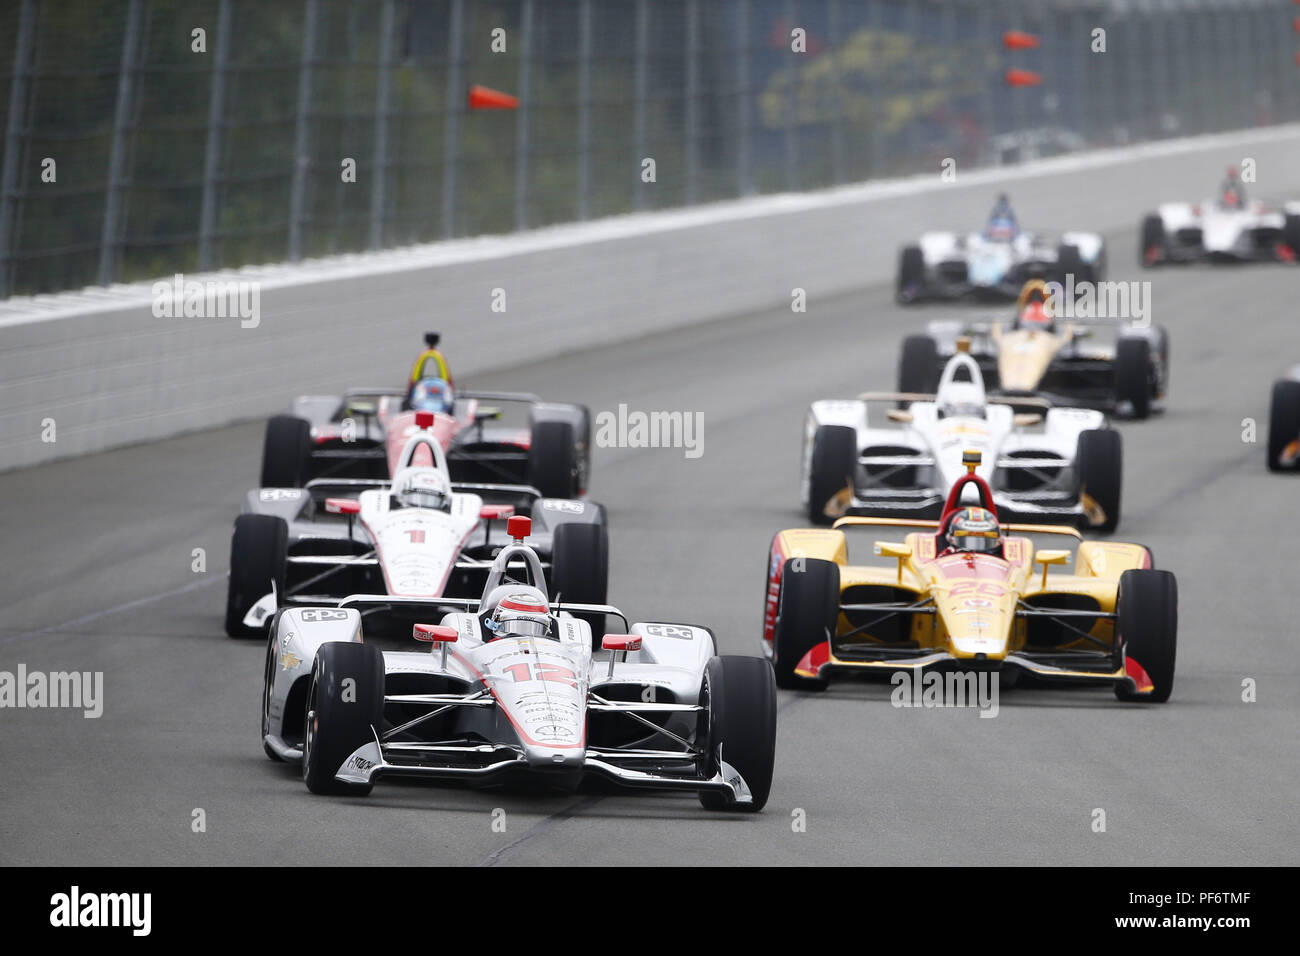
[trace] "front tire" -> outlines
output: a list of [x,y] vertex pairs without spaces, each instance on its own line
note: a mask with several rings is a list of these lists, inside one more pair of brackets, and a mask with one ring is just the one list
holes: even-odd
[[288,525],[282,518],[268,515],[246,514],[237,516],[232,537],[225,622],[226,633],[232,638],[261,637],[266,629],[246,627],[242,620],[258,600],[274,589],[276,594],[283,598],[285,590],[288,542]]
[[711,791],[699,793],[700,804],[706,809],[757,812],[762,810],[770,795],[775,753],[777,697],[771,666],[762,658],[742,656],[714,656],[706,665],[702,687],[708,706],[702,717],[706,749],[705,774],[712,778],[720,770],[719,758],[738,772],[750,790],[752,804],[737,804],[725,794]]
[[903,248],[900,253],[896,284],[896,298],[899,303],[906,304],[914,300],[924,283],[925,265],[923,253],[919,246],[912,245]]
[[839,612],[840,584],[839,566],[834,561],[796,557],[785,561],[782,570],[778,610],[774,629],[772,662],[777,686],[786,689],[825,690],[829,682],[824,678],[806,678],[795,673],[795,669],[806,654],[820,643],[830,640],[835,634]]
[[312,441],[309,422],[296,416],[280,415],[269,419],[265,432],[260,483],[262,487],[303,487],[310,477]]
[[[564,603],[603,604],[607,603],[608,569],[608,530],[604,524],[584,524],[569,523],[558,525],[553,536],[552,565],[549,586],[550,596]],[[591,626],[593,649],[598,649],[604,635],[605,615],[577,614]]]
[[1295,465],[1283,465],[1280,458],[1289,444],[1300,438],[1300,381],[1283,379],[1273,383],[1270,405],[1269,430],[1267,440],[1268,469],[1277,472],[1295,470]]
[[1092,499],[1104,514],[1104,520],[1091,525],[1094,530],[1105,533],[1113,532],[1118,527],[1121,511],[1122,473],[1122,441],[1120,433],[1113,429],[1097,429],[1081,432],[1078,438],[1076,465],[1080,478],[1080,496],[1086,495]]
[[1171,572],[1151,569],[1132,569],[1122,573],[1119,584],[1117,603],[1117,635],[1123,642],[1125,658],[1139,664],[1152,681],[1153,689],[1147,693],[1137,693],[1125,682],[1117,683],[1114,688],[1116,697],[1125,701],[1166,702],[1171,694],[1174,681],[1177,633],[1177,585],[1175,576]]
[[362,643],[333,642],[322,644],[317,651],[307,698],[304,725],[303,778],[311,793],[334,795],[366,795],[372,790],[372,784],[356,784],[336,780],[335,775],[349,756],[359,748],[373,741],[382,724],[385,683],[385,666],[382,652],[375,646]]
[[528,465],[528,480],[545,498],[575,498],[581,490],[582,478],[574,426],[568,421],[544,420],[532,423]]
[[808,518],[813,524],[830,525],[835,518],[827,514],[827,508],[835,498],[848,489],[850,494],[855,485],[858,451],[856,430],[848,426],[824,425],[817,427],[812,440],[807,483],[808,497],[805,503]]
[[1140,420],[1148,418],[1150,414],[1152,393],[1151,382],[1151,345],[1148,339],[1137,336],[1120,338],[1117,343],[1114,365],[1114,387],[1116,401],[1129,403],[1133,417]]
[[1067,284],[1067,277],[1073,274],[1075,284],[1096,281],[1091,266],[1085,263],[1078,247],[1070,244],[1062,244],[1058,250],[1057,267],[1058,279],[1063,285]]
[[1146,268],[1152,267],[1160,261],[1164,254],[1166,240],[1163,222],[1160,216],[1153,214],[1145,217],[1142,222],[1140,231],[1139,266]]

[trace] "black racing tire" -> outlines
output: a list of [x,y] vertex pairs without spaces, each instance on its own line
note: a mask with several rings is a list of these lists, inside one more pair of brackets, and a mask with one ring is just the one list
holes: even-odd
[[232,536],[225,620],[225,633],[234,638],[260,637],[265,634],[265,628],[253,629],[243,625],[243,619],[256,602],[274,588],[277,595],[284,596],[288,547],[288,525],[282,518],[268,515],[245,514],[237,516]]
[[808,485],[807,515],[812,524],[825,525],[831,524],[833,519],[825,514],[826,505],[847,486],[856,485],[858,451],[856,430],[850,426],[822,425],[815,430],[809,466]]
[[272,761],[281,762],[282,758],[266,743],[266,737],[270,728],[270,717],[269,708],[274,679],[274,675],[277,658],[276,620],[281,612],[278,612],[270,627],[268,635],[266,657],[264,665],[264,684],[261,707],[261,723],[262,745],[265,753]]
[[1105,514],[1105,521],[1091,526],[1093,530],[1105,533],[1113,532],[1118,526],[1121,512],[1122,480],[1122,435],[1115,429],[1108,428],[1083,431],[1079,434],[1075,464],[1079,474],[1081,496],[1085,494],[1092,498]]
[[712,791],[699,793],[700,804],[707,809],[757,813],[762,810],[769,797],[773,775],[776,735],[777,694],[771,666],[765,659],[745,656],[715,656],[707,662],[701,688],[706,704],[701,720],[707,755],[704,762],[704,773],[711,778],[719,771],[719,745],[722,760],[741,775],[752,794],[752,804],[737,804],[725,794]]
[[[563,603],[607,604],[609,547],[607,526],[603,524],[588,524],[566,523],[555,528],[552,545],[552,564],[548,589],[550,597]],[[597,614],[576,614],[591,626],[593,649],[599,649],[604,634],[605,616]]]
[[1290,261],[1300,262],[1300,214],[1287,214],[1284,219],[1283,236],[1283,241],[1290,250],[1293,257]]
[[1167,329],[1162,326],[1153,326],[1153,351],[1160,368],[1160,373],[1152,383],[1153,398],[1162,399],[1168,394],[1171,376],[1171,353],[1170,336]]
[[1296,465],[1289,468],[1279,463],[1281,454],[1288,444],[1300,437],[1300,381],[1285,379],[1274,382],[1270,402],[1269,429],[1267,439],[1268,470],[1278,472],[1295,470]]
[[311,793],[334,795],[366,795],[372,790],[372,784],[346,783],[335,779],[335,774],[354,751],[375,739],[376,732],[382,730],[385,678],[384,657],[378,647],[362,643],[330,642],[319,646],[314,662],[304,713],[303,778]]
[[1114,363],[1114,383],[1115,399],[1120,402],[1129,402],[1132,416],[1140,421],[1150,416],[1152,391],[1151,380],[1151,342],[1145,337],[1132,336],[1118,338]]
[[777,686],[782,688],[821,691],[828,686],[829,680],[806,678],[796,674],[795,669],[803,657],[818,644],[833,637],[837,626],[840,596],[840,580],[839,565],[829,560],[797,557],[785,560],[782,570],[778,610],[774,630],[772,662]]
[[582,477],[574,425],[570,422],[558,420],[540,420],[532,422],[528,464],[528,482],[548,498],[574,498],[579,494]]
[[1177,584],[1175,576],[1169,571],[1149,569],[1130,569],[1121,574],[1117,600],[1117,635],[1123,642],[1125,656],[1140,664],[1151,679],[1154,689],[1148,694],[1135,693],[1124,681],[1115,685],[1115,694],[1120,700],[1162,703],[1169,699],[1174,683],[1177,636]]
[[1085,262],[1077,246],[1070,244],[1063,244],[1058,248],[1057,266],[1056,270],[1058,280],[1063,284],[1067,284],[1067,276],[1074,275],[1074,285],[1084,282],[1094,282],[1095,278],[1091,266]]
[[267,423],[264,440],[260,483],[262,487],[303,487],[310,478],[312,441],[310,424],[304,419],[287,415],[279,415],[271,418]]
[[900,252],[896,284],[896,296],[898,301],[905,304],[914,300],[916,290],[923,286],[925,275],[925,265],[923,253],[919,246],[910,245],[903,248]]
[[940,374],[940,364],[937,342],[930,335],[909,335],[904,340],[898,370],[898,392],[933,394],[937,390]]
[[1162,219],[1159,215],[1153,214],[1145,217],[1142,222],[1140,230],[1139,259],[1139,265],[1147,269],[1161,260],[1157,259],[1153,261],[1148,261],[1148,253],[1154,250],[1160,253],[1164,251],[1166,240],[1165,232]]

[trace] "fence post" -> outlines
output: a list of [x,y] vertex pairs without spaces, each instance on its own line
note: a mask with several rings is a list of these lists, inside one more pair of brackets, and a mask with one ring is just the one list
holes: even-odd
[[583,222],[589,218],[590,206],[591,91],[592,23],[592,0],[580,0],[579,17],[578,112],[578,156],[577,181],[578,219]]
[[831,58],[832,88],[832,109],[833,117],[831,129],[831,179],[834,184],[842,184],[846,178],[844,150],[844,131],[845,121],[843,87],[841,68],[842,31],[841,0],[829,0],[828,13],[828,28],[831,39],[826,54]]
[[642,211],[645,207],[647,194],[641,176],[641,164],[646,157],[647,133],[647,116],[649,36],[649,15],[648,0],[637,0],[636,4],[634,69],[635,77],[634,134],[635,154],[635,208]]
[[34,31],[37,13],[36,0],[23,0],[16,37],[8,116],[5,134],[3,164],[0,174],[0,300],[10,295],[9,275],[11,270],[13,238],[17,200],[18,165],[23,151],[22,135],[26,122],[26,110],[34,44]]
[[736,53],[737,117],[736,190],[737,197],[752,193],[752,105],[749,64],[752,25],[751,10],[751,0],[737,0],[737,25],[736,34],[738,38]]
[[782,49],[788,83],[786,87],[783,114],[784,189],[788,191],[797,190],[799,181],[798,170],[798,145],[796,137],[796,104],[803,72],[797,65],[798,61],[791,53],[789,30],[795,26],[797,14],[794,0],[785,0],[784,11],[787,33],[782,39]]
[[318,0],[305,0],[304,19],[294,140],[289,219],[289,260],[295,262],[301,259],[302,253],[306,198],[307,173],[310,166],[309,150],[310,122],[309,118],[312,93],[318,6]]
[[135,98],[135,83],[140,51],[140,37],[143,8],[142,0],[130,0],[127,11],[115,109],[104,216],[102,225],[98,279],[100,285],[110,285],[116,273],[117,255],[121,241],[123,192],[131,115]]
[[685,9],[686,51],[684,131],[685,163],[685,203],[689,205],[697,202],[699,182],[698,138],[699,60],[699,0],[688,0]]
[[516,230],[525,230],[528,224],[527,208],[530,143],[529,138],[529,117],[531,106],[531,85],[534,9],[534,0],[522,0],[521,17],[521,57],[519,67],[519,105],[516,118],[516,136],[514,217]]
[[215,245],[217,192],[224,125],[224,103],[231,20],[231,0],[220,0],[210,92],[199,232],[198,268],[203,271],[211,270],[216,266]]
[[459,121],[463,104],[461,89],[461,41],[463,30],[464,0],[452,0],[448,33],[446,86],[444,102],[444,129],[442,183],[442,214],[444,238],[452,238],[455,233],[455,227]]
[[385,188],[388,171],[390,97],[394,39],[395,0],[383,0],[380,19],[378,74],[376,88],[373,166],[371,188],[369,245],[372,250],[381,248],[384,243],[384,226],[386,206]]

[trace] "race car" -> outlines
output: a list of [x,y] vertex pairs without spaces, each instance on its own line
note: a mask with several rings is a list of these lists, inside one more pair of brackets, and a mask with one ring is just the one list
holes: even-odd
[[[1150,550],[1140,544],[1082,541],[1078,530],[1064,526],[1004,523],[988,484],[978,475],[979,451],[967,455],[967,472],[952,486],[940,521],[855,517],[840,518],[831,529],[792,529],[776,533],[769,552],[763,642],[780,687],[822,691],[833,676],[852,672],[890,674],[938,669],[977,676],[980,671],[996,672],[1012,683],[1025,674],[1044,680],[1110,684],[1121,700],[1163,702],[1170,697],[1174,679],[1177,633],[1177,582],[1172,572],[1155,569]],[[884,565],[849,563],[849,532],[906,533],[902,541],[875,540],[874,553],[885,560]],[[1074,573],[1051,570],[1074,560]],[[1047,548],[1035,551],[1035,539],[1048,541]]]
[[225,627],[231,637],[261,636],[278,607],[315,603],[358,591],[427,599],[478,593],[496,550],[508,542],[502,522],[517,513],[531,516],[537,531],[536,546],[545,557],[554,587],[574,602],[604,603],[607,577],[608,539],[603,506],[586,500],[544,497],[535,488],[519,485],[451,482],[448,460],[438,439],[433,412],[416,412],[415,429],[399,456],[393,479],[314,479],[304,488],[258,488],[247,493],[232,536]]
[[864,393],[854,400],[815,401],[806,420],[801,489],[804,512],[814,524],[827,524],[844,515],[939,518],[948,489],[963,472],[963,451],[974,447],[984,455],[981,476],[990,483],[999,508],[1022,519],[1069,523],[1107,532],[1115,530],[1120,519],[1122,480],[1122,440],[1100,411],[1056,407],[1044,400],[988,398],[977,362],[961,350],[949,358],[935,393]]
[[[428,347],[417,360],[406,388],[354,388],[341,395],[308,395],[295,398],[288,414],[270,418],[264,436],[261,483],[265,487],[301,487],[314,478],[386,478],[393,474],[397,456],[415,429],[414,416],[419,410],[435,413],[434,431],[446,454],[454,481],[531,484],[548,497],[571,498],[586,492],[590,467],[590,413],[581,405],[543,402],[532,393],[456,391],[452,387],[446,362],[437,350],[438,334],[427,334]],[[528,411],[527,424],[504,422],[507,408]]]
[[[527,517],[515,516],[506,522],[512,541],[493,560],[481,597],[455,602],[356,594],[322,607],[285,609],[277,614],[268,642],[261,716],[263,749],[273,760],[300,761],[308,790],[321,794],[368,794],[379,777],[408,776],[486,784],[530,781],[570,790],[589,776],[640,789],[695,792],[706,809],[757,812],[768,800],[773,772],[776,723],[776,691],[770,664],[760,657],[719,656],[709,629],[681,623],[628,623],[615,607],[552,602],[538,553],[524,542],[531,531]],[[412,620],[410,635],[426,645],[385,651],[370,639],[368,612],[377,607]],[[620,617],[625,633],[604,634],[599,643],[610,659],[594,659],[591,630],[583,616],[595,613]],[[435,624],[422,623],[450,602],[458,605]]]
[[1103,238],[1097,233],[1073,231],[1054,236],[1021,230],[1005,196],[1001,196],[984,230],[964,234],[953,232],[928,232],[900,251],[896,283],[896,300],[903,305],[930,299],[1013,299],[1028,279],[1043,278],[1063,281],[1072,274],[1075,281],[1100,282],[1105,272],[1106,252]]
[[1164,263],[1203,261],[1268,261],[1295,262],[1300,251],[1300,202],[1287,202],[1279,208],[1247,197],[1235,167],[1231,167],[1217,197],[1193,203],[1165,203],[1143,218],[1140,231],[1139,257],[1141,266],[1150,267]]
[[1269,428],[1267,439],[1267,464],[1270,471],[1289,471],[1300,470],[1300,364],[1290,369],[1284,377],[1273,383],[1270,404]]
[[[1057,404],[1087,406],[1143,420],[1160,407],[1169,387],[1170,334],[1162,326],[1097,319],[1076,319],[1065,321],[1051,315],[1057,309],[1045,307],[1046,284],[1031,280],[1022,291],[1015,317],[1007,326],[996,320],[937,320],[927,323],[925,334],[905,337],[898,372],[898,390],[904,392],[932,392],[948,358],[956,352],[959,342],[969,341],[969,351],[979,365],[989,391],[1003,397],[1028,396],[1046,397]],[[1106,342],[1093,342],[1098,333],[1106,335]]]

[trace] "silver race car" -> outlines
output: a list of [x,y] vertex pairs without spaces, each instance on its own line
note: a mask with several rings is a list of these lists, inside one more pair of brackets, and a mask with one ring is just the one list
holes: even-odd
[[537,531],[536,542],[554,586],[574,602],[604,604],[609,545],[603,506],[586,500],[544,497],[537,489],[524,485],[453,483],[431,411],[420,411],[396,461],[393,479],[314,479],[304,488],[259,488],[248,492],[233,531],[225,623],[230,636],[261,636],[277,608],[295,604],[314,604],[358,591],[416,598],[477,595],[498,548],[508,543],[504,520],[517,513],[531,516]]
[[[524,542],[530,531],[529,519],[517,515],[507,522],[512,541],[495,558],[480,598],[457,601],[354,594],[327,606],[287,608],[277,613],[268,643],[262,710],[262,746],[273,760],[301,761],[306,785],[315,794],[367,794],[378,777],[406,776],[480,783],[535,782],[568,790],[591,776],[633,788],[696,792],[706,809],[759,811],[767,801],[773,773],[776,717],[776,686],[769,662],[757,657],[717,656],[713,635],[704,627],[672,623],[628,623],[616,607],[551,602],[538,554]],[[406,618],[417,646],[383,651],[368,634],[376,617]],[[610,659],[596,660],[586,616],[595,613],[621,617],[625,633],[605,634],[600,644]],[[438,624],[423,623],[443,610]]]
[[812,522],[825,525],[845,515],[927,519],[938,518],[948,490],[964,472],[963,453],[971,449],[981,452],[980,477],[991,486],[998,511],[1014,520],[1073,524],[1102,531],[1113,531],[1120,519],[1122,464],[1121,437],[1098,411],[1056,407],[1046,400],[1030,398],[1000,399],[987,397],[978,363],[970,355],[960,351],[949,359],[935,393],[866,393],[853,400],[815,401],[806,420],[801,484],[803,509]]
[[1005,196],[1001,196],[984,230],[969,233],[929,232],[901,250],[896,282],[896,298],[902,305],[929,299],[1014,299],[1027,280],[1035,278],[1063,281],[1072,274],[1075,282],[1100,282],[1105,272],[1106,251],[1103,238],[1097,233],[1074,231],[1054,236],[1021,230]]
[[1217,197],[1194,203],[1164,203],[1142,220],[1139,252],[1141,265],[1148,267],[1171,262],[1218,261],[1268,261],[1295,262],[1300,254],[1300,202],[1291,202],[1275,207],[1248,198],[1235,168],[1230,168]]

